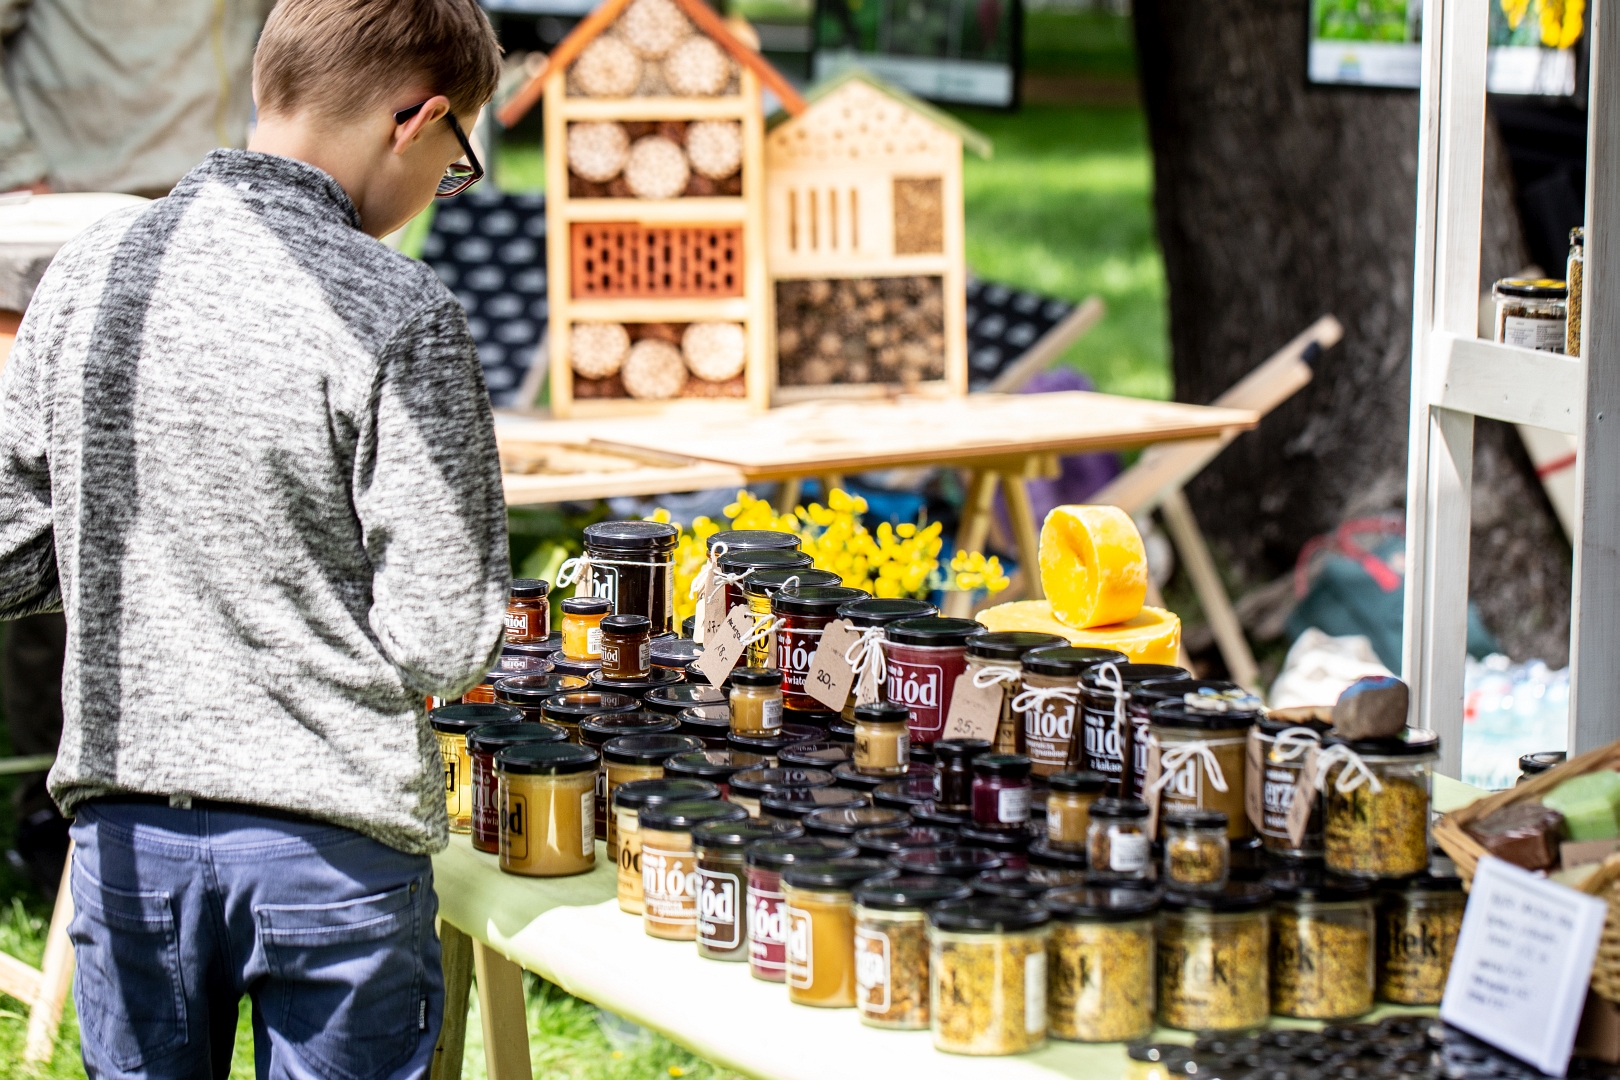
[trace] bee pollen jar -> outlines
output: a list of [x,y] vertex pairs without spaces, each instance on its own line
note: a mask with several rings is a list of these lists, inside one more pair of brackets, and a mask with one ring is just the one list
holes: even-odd
[[1250,883],[1230,883],[1219,893],[1167,891],[1163,894],[1157,947],[1158,1001],[1161,1022],[1166,1026],[1190,1031],[1230,1031],[1259,1027],[1270,1012],[1268,914],[1273,893],[1266,887]]
[[1039,903],[991,897],[940,904],[930,911],[930,1023],[935,1049],[952,1053],[984,1056],[1017,1054],[1041,1046],[1047,1034],[1047,956],[1050,916]]
[[1459,877],[1422,873],[1401,881],[1388,883],[1379,903],[1377,990],[1380,999],[1404,1005],[1438,1005],[1443,995],[1462,922],[1466,900]]
[[973,891],[962,880],[948,875],[908,876],[867,880],[853,891],[856,1004],[863,1023],[878,1028],[920,1030],[929,1027],[927,909],[935,904],[969,899]]
[[695,826],[710,822],[735,822],[749,819],[746,810],[726,801],[657,802],[639,812],[644,930],[649,936],[673,940],[694,941],[697,935],[698,874],[692,832]]
[[1049,1034],[1056,1038],[1086,1042],[1121,1042],[1144,1038],[1154,1030],[1155,916],[1160,901],[1157,892],[1140,889],[1069,888],[1048,892],[1043,901],[1054,918],[1048,952],[1050,971]]
[[1347,1020],[1369,1012],[1373,1006],[1375,977],[1375,931],[1372,897],[1373,883],[1365,880],[1330,877],[1313,870],[1277,874],[1265,880],[1277,898],[1271,918],[1271,997],[1273,1014],[1303,1019]]
[[1327,869],[1336,873],[1375,878],[1399,878],[1424,871],[1429,865],[1430,786],[1433,766],[1439,755],[1439,737],[1432,731],[1407,728],[1393,738],[1346,741],[1332,735],[1325,738],[1318,762],[1324,805],[1324,850]]
[[445,798],[450,832],[455,833],[471,833],[474,795],[471,757],[467,748],[467,736],[479,727],[493,723],[522,721],[523,715],[517,708],[491,703],[461,703],[443,706],[429,712],[428,719],[436,740],[444,767]]
[[589,872],[595,863],[594,818],[595,780],[599,756],[594,749],[563,742],[518,745],[498,752],[494,761],[500,804],[505,808],[499,842],[500,868],[506,872],[525,876],[556,877]]
[[856,1002],[852,889],[863,881],[893,871],[882,859],[854,858],[800,864],[788,867],[781,875],[787,918],[785,971],[790,1003],[827,1008],[853,1007]]

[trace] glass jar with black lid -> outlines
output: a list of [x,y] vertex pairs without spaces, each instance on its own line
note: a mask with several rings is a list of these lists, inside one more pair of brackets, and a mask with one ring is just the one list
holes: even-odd
[[[856,659],[856,680],[841,712],[846,720],[853,722],[853,710],[868,661],[876,665],[876,672],[883,672],[885,667],[883,648],[885,629],[889,624],[906,619],[931,617],[938,614],[938,609],[927,601],[905,598],[867,598],[844,603],[837,611],[838,618],[847,620],[861,635],[861,641],[852,654]],[[884,684],[878,684],[877,700],[887,700]]]
[[1523,755],[1518,759],[1521,773],[1515,784],[1521,784],[1559,765],[1564,764],[1567,759],[1567,751],[1545,751]]
[[[680,753],[702,750],[701,744],[694,738],[672,734],[653,734],[621,735],[608,739],[602,746],[603,768],[606,778],[605,793],[610,806],[614,792],[621,784],[636,780],[664,778],[663,764],[668,758]],[[608,818],[606,839],[610,855],[617,858],[618,853],[616,829],[613,820]]]
[[1331,732],[1331,709],[1302,708],[1273,710],[1258,722],[1253,736],[1258,745],[1261,766],[1259,771],[1261,818],[1257,828],[1266,851],[1282,859],[1301,860],[1321,858],[1323,853],[1322,810],[1320,792],[1314,793],[1312,808],[1299,844],[1293,843],[1288,824],[1291,807],[1313,745],[1320,746],[1321,739]]
[[563,636],[560,631],[553,631],[545,638],[530,642],[517,642],[507,641],[502,644],[502,656],[515,656],[530,657],[548,661],[561,652]]
[[650,646],[651,663],[654,667],[673,671],[684,676],[687,667],[702,655],[702,647],[687,637],[653,637]]
[[969,638],[984,631],[983,625],[969,619],[932,616],[895,621],[884,628],[884,652],[887,659],[884,695],[889,701],[906,707],[910,714],[908,724],[911,745],[930,744],[941,737],[950,708],[956,681],[966,668],[966,645]]
[[894,809],[868,806],[849,808],[822,808],[807,814],[803,820],[807,832],[812,836],[833,837],[841,839],[849,839],[859,832],[867,829],[903,826],[911,823],[907,813]]
[[745,857],[745,848],[754,841],[795,839],[804,835],[803,827],[795,821],[749,819],[745,821],[706,823],[693,828],[692,837],[697,860],[697,951],[703,958],[731,962],[742,962],[748,960],[748,923],[746,907],[747,871]]
[[1150,810],[1145,802],[1102,797],[1090,806],[1087,845],[1087,857],[1090,868],[1099,878],[1113,880],[1139,880],[1148,878],[1151,871],[1152,838],[1148,834]]
[[1160,800],[1160,814],[1175,810],[1219,810],[1227,815],[1229,840],[1245,840],[1253,831],[1246,811],[1247,747],[1250,728],[1265,715],[1259,699],[1236,684],[1206,684],[1180,698],[1156,702],[1150,709],[1151,738],[1157,742],[1162,761],[1171,755],[1184,755],[1174,777],[1165,777]]
[[928,1027],[929,1009],[927,911],[936,904],[969,899],[972,890],[956,878],[941,876],[903,876],[865,881],[853,890],[856,1003],[863,1023],[875,1027],[899,1030],[922,1030]]
[[972,816],[970,811],[943,809],[935,802],[926,802],[913,805],[907,811],[916,823],[936,827],[956,829],[972,825]]
[[1021,753],[1020,733],[1009,705],[1018,692],[1022,674],[1021,661],[1025,654],[1035,649],[1066,646],[1067,639],[1055,635],[1022,631],[981,632],[969,638],[966,648],[967,665],[965,673],[977,686],[998,688],[1000,698],[998,717],[990,741],[995,752],[1008,753]]
[[524,656],[503,654],[497,657],[495,664],[485,675],[481,682],[464,694],[460,701],[465,704],[486,704],[495,702],[494,686],[497,682],[513,676],[546,674],[555,670],[555,664],[553,660]]
[[[678,716],[681,733],[698,737],[708,749],[729,749],[730,711],[729,704],[714,705],[697,705],[682,710]],[[705,686],[705,690],[713,689]]]
[[497,804],[500,808],[499,868],[508,873],[528,876],[551,877],[586,873],[594,867],[595,849],[591,826],[594,797],[593,789],[599,754],[593,749],[560,742],[511,745],[496,754],[494,766],[497,782]]
[[992,752],[992,745],[988,740],[970,739],[948,739],[936,741],[932,746],[937,767],[938,789],[936,801],[944,809],[972,811],[972,762],[975,757]]
[[727,743],[728,747],[762,754],[771,759],[773,766],[779,764],[778,756],[783,749],[802,743],[818,740],[822,734],[819,729],[793,724],[785,724],[773,734],[755,735],[744,735],[734,731],[728,734]]
[[1102,797],[1108,781],[1103,774],[1087,770],[1055,774],[1047,778],[1049,793],[1046,802],[1046,840],[1053,847],[1084,851],[1090,818],[1088,809],[1097,799]]
[[590,684],[592,688],[629,695],[640,701],[648,692],[674,685],[678,685],[682,680],[680,673],[664,668],[651,668],[645,677],[637,679],[616,679],[608,678],[599,670],[590,676]]
[[793,865],[783,871],[781,878],[789,925],[786,955],[786,979],[789,1002],[815,1007],[853,1007],[855,1003],[853,888],[876,877],[893,877],[893,871],[880,859],[854,858]]
[[679,534],[674,526],[659,522],[635,520],[598,522],[584,528],[585,559],[590,563],[577,591],[583,595],[606,597],[613,602],[615,615],[634,614],[648,617],[653,634],[673,633],[675,615],[673,553]]
[[761,817],[766,818],[801,820],[814,811],[827,808],[855,808],[869,805],[869,801],[864,794],[847,789],[835,787],[795,788],[766,795],[760,799]]
[[476,850],[492,854],[498,851],[501,808],[498,800],[497,781],[494,770],[494,756],[507,747],[531,743],[567,742],[567,733],[557,725],[528,721],[502,721],[475,728],[466,737],[467,754],[471,764],[472,790],[471,842]]
[[669,758],[665,763],[665,777],[687,777],[711,781],[719,785],[723,794],[729,798],[729,781],[736,773],[769,767],[767,761],[760,755],[726,749],[706,748],[702,750],[684,753]]
[[889,777],[905,774],[910,766],[909,711],[902,706],[884,702],[873,702],[855,707],[855,740],[853,760],[856,770],[863,774]]
[[571,675],[593,680],[600,672],[600,658],[578,660],[566,657],[559,653],[554,655],[551,661],[551,669],[554,673]]
[[1262,885],[1233,882],[1217,893],[1167,890],[1162,895],[1157,941],[1157,1000],[1160,1022],[1165,1026],[1191,1031],[1240,1031],[1264,1025],[1270,1010],[1268,921],[1273,892]]
[[546,702],[555,695],[571,690],[584,688],[587,684],[584,678],[547,672],[543,674],[514,676],[502,679],[494,684],[495,702],[519,709],[525,721],[538,721],[543,719],[543,709]]
[[[598,716],[628,713],[638,711],[638,701],[627,695],[590,690],[568,690],[546,697],[540,707],[540,719],[563,727],[569,734],[569,742],[581,743],[580,724],[585,720]],[[593,744],[599,746],[602,739]]]
[[813,568],[813,557],[794,548],[770,549],[729,549],[715,561],[717,569],[729,579],[725,587],[724,604],[726,612],[739,605],[747,605],[744,589],[748,580],[758,573],[769,570],[809,570]]
[[602,638],[601,678],[618,682],[646,680],[652,671],[650,654],[651,624],[646,616],[637,614],[618,614],[605,617],[601,622]]
[[777,668],[754,666],[732,671],[729,698],[733,733],[756,737],[774,735],[783,725],[782,673]]
[[1080,681],[1086,672],[1105,663],[1124,664],[1127,656],[1114,650],[1063,645],[1032,650],[1024,655],[1018,695],[1014,698],[1013,719],[1019,733],[1021,752],[1031,758],[1035,775],[1046,776],[1079,766],[1075,759],[1076,735],[1080,712]]
[[633,914],[643,914],[644,896],[642,870],[640,812],[648,807],[663,803],[702,801],[720,801],[722,790],[712,782],[684,777],[666,777],[631,781],[619,785],[614,792],[609,812],[613,819],[617,848],[617,897],[620,910]]
[[798,788],[812,788],[831,787],[832,775],[822,770],[787,768],[763,768],[736,773],[731,777],[729,798],[748,809],[753,817],[761,816],[760,800],[767,796]]
[[[784,706],[790,710],[819,710],[825,707],[806,689],[806,680],[825,627],[837,618],[837,612],[842,604],[867,597],[865,590],[843,587],[837,575],[829,582],[811,580],[806,572],[796,584],[786,583],[770,595],[768,612],[779,624],[776,634],[776,664],[783,672]],[[750,604],[754,594],[749,592]]]
[[518,578],[511,581],[504,628],[506,640],[516,643],[528,643],[542,641],[550,635],[550,622],[548,597],[551,587],[550,582],[540,579]]
[[749,844],[745,850],[745,864],[747,868],[747,912],[750,931],[749,950],[750,973],[755,979],[780,983],[785,981],[788,920],[781,879],[782,872],[793,866],[832,859],[853,858],[858,854],[855,846],[843,840],[812,835],[790,840],[760,840]]
[[514,646],[510,651],[504,644],[501,653],[496,657],[494,665],[487,674],[488,678],[497,680],[502,677],[501,673],[510,676],[529,674],[542,674],[553,670],[554,653],[535,651],[524,651],[520,646]]
[[1014,1054],[1037,1048],[1047,1037],[1046,972],[1049,915],[1039,903],[977,896],[968,900],[938,904],[929,913],[931,1028],[937,1051],[980,1056]]
[[965,825],[958,832],[959,842],[965,846],[988,849],[1002,859],[1005,869],[1023,869],[1028,867],[1028,849],[1035,836],[1027,829],[986,829],[973,825]]
[[[580,743],[599,750],[611,739],[626,735],[655,735],[674,734],[678,728],[678,722],[672,718],[651,713],[627,710],[615,712],[603,712],[583,718],[578,725]],[[598,821],[598,839],[607,840],[609,833],[609,795],[607,762],[604,758],[599,776],[597,790]]]
[[1155,1012],[1155,918],[1160,899],[1155,892],[1140,889],[1068,888],[1049,892],[1041,900],[1054,919],[1048,951],[1050,998],[1048,1004],[1049,1034],[1057,1038],[1085,1042],[1119,1042],[1145,1038],[1153,1032]]
[[779,762],[782,766],[813,768],[831,771],[839,765],[852,759],[854,750],[849,744],[832,742],[824,739],[793,744],[782,749],[778,754]]
[[563,613],[561,654],[556,659],[565,659],[578,663],[599,663],[601,656],[601,620],[612,613],[612,603],[609,598],[586,595],[578,595],[562,600],[561,607]]
[[644,710],[678,716],[685,710],[701,706],[725,706],[728,699],[724,691],[707,685],[680,682],[657,687],[648,691],[642,700]]
[[952,831],[922,826],[907,825],[868,829],[855,833],[852,839],[864,856],[885,859],[900,852],[915,849],[928,849],[939,850],[954,847],[957,842],[956,836]]
[[975,826],[982,829],[1023,830],[1030,817],[1032,760],[1024,755],[982,754],[973,758],[972,811]]
[[986,871],[1002,868],[1003,861],[998,854],[988,849],[958,846],[945,848],[910,848],[890,854],[890,861],[902,875],[917,875],[952,878],[966,880]]
[[428,717],[442,759],[447,814],[451,832],[470,833],[472,826],[473,800],[472,761],[467,749],[466,738],[474,729],[490,723],[522,721],[522,714],[513,707],[489,703],[460,703],[440,707],[429,712]]
[[[1146,771],[1149,711],[1153,703],[1164,698],[1152,688],[1191,679],[1191,673],[1174,665],[1115,662],[1110,668],[1098,664],[1080,675],[1081,744],[1070,767],[1102,773],[1114,786],[1115,795],[1140,799],[1142,779]],[[1128,790],[1120,789],[1122,777]]]

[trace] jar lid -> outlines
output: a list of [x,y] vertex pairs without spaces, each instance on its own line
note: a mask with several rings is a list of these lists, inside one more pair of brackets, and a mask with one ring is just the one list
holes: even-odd
[[728,552],[735,551],[763,549],[778,549],[797,550],[802,542],[795,533],[773,530],[733,530],[717,531],[706,538],[706,550],[712,553],[716,546],[724,543]]
[[650,620],[647,616],[639,614],[614,614],[603,618],[600,625],[603,631],[621,635],[633,635],[645,632],[650,634],[651,624]]
[[940,807],[935,800],[910,806],[906,811],[914,822],[925,825],[958,830],[972,821],[971,811],[966,809],[948,809]]
[[652,804],[639,813],[640,828],[668,831],[685,831],[704,823],[720,821],[737,822],[750,819],[746,807],[722,800],[680,800]]
[[875,702],[855,706],[854,715],[857,723],[876,724],[905,724],[909,722],[909,710],[903,706],[887,702]]
[[1097,793],[1104,790],[1108,782],[1107,778],[1101,773],[1088,770],[1052,774],[1046,778],[1050,791],[1069,793]]
[[1045,837],[1031,842],[1028,848],[1028,859],[1032,866],[1038,865],[1051,868],[1085,870],[1087,866],[1087,858],[1084,851],[1054,847]]
[[885,911],[908,911],[925,909],[938,903],[965,900],[971,897],[972,891],[966,884],[954,877],[933,875],[911,875],[902,870],[899,876],[864,882],[853,890],[853,901],[862,907]]
[[902,598],[868,598],[847,602],[838,609],[838,616],[849,620],[853,626],[860,628],[884,626],[899,620],[932,616],[936,614],[938,609],[926,601]]
[[718,569],[728,573],[735,574],[745,571],[753,571],[769,569],[808,569],[813,567],[813,557],[795,548],[788,549],[753,549],[729,550],[717,560]]
[[1089,807],[1089,815],[1092,820],[1102,819],[1107,820],[1142,820],[1149,816],[1149,806],[1144,802],[1132,799],[1128,800],[1110,797],[1096,799]]
[[1227,829],[1229,817],[1225,812],[1208,809],[1187,808],[1167,811],[1160,819],[1165,826],[1188,829]]
[[1166,910],[1181,911],[1192,909],[1207,910],[1215,912],[1231,912],[1260,909],[1270,904],[1273,898],[1273,892],[1263,885],[1253,883],[1229,881],[1222,890],[1217,892],[1199,892],[1176,890],[1166,890],[1162,895],[1162,905]]
[[947,763],[967,765],[976,756],[986,753],[991,749],[991,744],[988,740],[960,738],[954,739],[938,740],[932,744],[936,760],[943,765]]
[[760,668],[746,667],[739,669],[734,669],[731,679],[734,686],[755,687],[776,687],[781,685],[783,680],[782,672],[775,668]]
[[587,685],[586,680],[577,676],[548,672],[543,674],[510,676],[495,682],[494,691],[498,702],[502,703],[538,707],[554,696],[569,690],[582,688]]
[[878,786],[872,793],[874,804],[904,810],[913,805],[932,801],[937,795],[933,776],[912,776],[908,775],[895,780],[888,780]]
[[555,663],[551,657],[537,656],[522,654],[507,654],[503,653],[497,657],[495,665],[487,671],[483,679],[483,683],[492,685],[501,679],[525,675],[538,675],[553,672]]
[[855,857],[793,864],[782,872],[782,881],[786,884],[798,888],[847,891],[872,878],[894,876],[894,871],[883,859]]
[[986,871],[1002,868],[1003,860],[991,850],[978,847],[950,847],[946,848],[910,848],[898,851],[890,856],[890,861],[903,875],[965,879]]
[[628,694],[639,699],[652,690],[682,682],[684,678],[680,672],[666,668],[651,667],[648,674],[644,677],[635,679],[617,679],[606,677],[599,669],[590,674],[590,683],[592,687]]
[[541,708],[542,717],[549,721],[563,721],[574,724],[581,724],[586,719],[603,715],[628,713],[638,709],[639,704],[637,700],[626,695],[589,690],[572,690],[551,696],[544,701]]
[[844,762],[851,760],[854,751],[850,744],[819,740],[794,744],[781,750],[778,756],[781,765],[830,770]]
[[833,618],[842,604],[869,596],[864,590],[834,585],[810,585],[802,580],[798,589],[783,589],[775,593],[772,599],[772,611],[778,614]]
[[702,743],[694,737],[671,734],[640,734],[636,735],[623,735],[607,740],[601,748],[605,760],[618,764],[648,766],[659,765],[675,754],[703,749]]
[[1125,663],[1128,659],[1126,655],[1115,650],[1087,647],[1057,646],[1032,650],[1024,655],[1022,662],[1023,671],[1028,674],[1061,677],[1079,677],[1087,670],[1103,663],[1112,662],[1116,664]]
[[869,854],[888,855],[909,849],[924,848],[939,849],[953,846],[956,842],[956,835],[948,830],[924,826],[908,825],[865,829],[853,835],[853,840],[862,851]]
[[1067,922],[1120,922],[1142,919],[1157,911],[1161,900],[1158,893],[1149,890],[1122,888],[1077,887],[1060,889],[1049,892],[1043,898],[1044,907],[1056,917]]
[[703,647],[690,638],[669,637],[667,638],[656,638],[651,642],[649,651],[651,661],[654,666],[683,671],[687,665],[702,655]]
[[784,840],[800,838],[805,834],[800,823],[778,819],[741,819],[734,821],[712,821],[695,826],[693,830],[694,846],[701,848],[741,849],[756,841],[765,840]]
[[586,526],[583,532],[586,548],[616,552],[662,552],[671,550],[676,546],[679,530],[667,523],[639,520],[617,520],[601,522]]
[[761,755],[727,749],[708,749],[681,753],[665,760],[665,775],[690,776],[725,780],[740,772],[765,767],[769,760]]
[[815,587],[833,587],[841,585],[842,578],[835,573],[806,566],[802,567],[755,570],[742,580],[743,592],[750,597],[775,597],[791,586],[794,590]]
[[678,716],[680,733],[723,742],[728,738],[730,729],[730,710],[728,706],[720,705],[694,706],[683,710]]
[[1567,751],[1544,751],[1524,755],[1519,758],[1519,767],[1524,775],[1536,775],[1562,764],[1567,760]]
[[1322,740],[1323,747],[1343,745],[1363,758],[1400,758],[1433,756],[1439,753],[1440,740],[1437,733],[1430,730],[1406,727],[1398,735],[1386,738],[1347,740],[1331,734]]
[[1050,920],[1047,911],[1039,904],[1031,901],[985,897],[976,898],[938,905],[930,912],[930,923],[935,928],[948,931],[994,933],[1032,929],[1045,924]]
[[667,734],[677,731],[679,725],[676,719],[668,716],[649,712],[620,712],[592,716],[580,721],[579,726],[581,741],[585,744],[599,746],[616,737]]
[[461,703],[442,706],[429,712],[428,719],[433,730],[447,734],[466,735],[477,728],[491,723],[521,721],[523,717],[521,712],[513,706],[493,703]]
[[547,596],[551,588],[551,583],[542,579],[526,578],[512,579],[510,590],[510,596],[514,598],[534,598]]
[[[1135,687],[1156,683],[1189,680],[1192,674],[1179,666],[1159,664],[1117,663],[1114,668],[1125,691],[1134,692]],[[1086,689],[1106,694],[1110,693],[1110,688],[1101,681],[1102,677],[1100,667],[1092,667],[1081,674],[1081,685]]]
[[[1151,704],[1149,715],[1151,723],[1170,728],[1185,730],[1226,730],[1250,726],[1264,716],[1264,709],[1259,698],[1236,684],[1205,683],[1195,690]],[[1166,691],[1175,690],[1177,683],[1163,684],[1159,689]]]
[[972,635],[966,643],[966,655],[979,658],[1016,662],[1024,655],[1033,649],[1065,645],[1068,640],[1056,635],[1019,631],[986,631]]
[[595,615],[608,615],[612,610],[612,603],[607,597],[585,596],[575,596],[562,600],[561,609],[565,614],[590,616]]
[[1014,779],[1026,778],[1031,771],[1032,761],[1027,755],[992,753],[979,755],[972,759],[972,769],[975,775],[998,776]]
[[854,744],[854,726],[852,722],[841,717],[831,720],[827,727],[828,738],[832,741]]
[[898,644],[926,647],[946,647],[964,645],[969,637],[984,630],[982,624],[970,619],[928,616],[903,619],[885,624],[885,636],[888,641]]
[[853,808],[867,806],[867,797],[862,793],[839,787],[793,788],[765,795],[759,800],[762,813],[774,818],[801,820],[810,813],[823,808]]
[[708,685],[681,682],[658,687],[648,691],[642,700],[644,708],[651,711],[679,716],[685,710],[698,706],[726,705],[728,698],[724,691]]
[[1277,716],[1277,710],[1273,710],[1259,721],[1260,734],[1273,738],[1287,731],[1301,728],[1315,732],[1319,736],[1329,733],[1332,729],[1332,722],[1312,717]]
[[552,658],[552,671],[559,673],[584,677],[590,679],[597,675],[600,669],[600,660],[574,659],[566,657],[560,653],[555,653]]
[[1461,877],[1451,874],[1435,874],[1431,872],[1423,872],[1405,878],[1383,881],[1378,884],[1384,890],[1400,892],[1435,893],[1457,892],[1463,890],[1463,883]]
[[755,798],[761,798],[765,795],[794,788],[831,787],[833,779],[831,774],[823,770],[779,767],[748,770],[734,774],[731,778],[730,785],[733,795]]
[[814,810],[803,818],[807,831],[814,835],[848,838],[866,829],[898,826],[908,824],[911,819],[905,812],[885,807],[851,807],[834,809],[828,808]]
[[871,794],[875,792],[877,788],[890,781],[890,777],[878,775],[876,776],[859,773],[855,768],[853,761],[847,761],[834,767],[832,771],[838,786]]
[[503,721],[482,726],[467,734],[467,744],[470,752],[493,754],[506,747],[530,743],[567,742],[568,734],[565,729],[550,723],[522,721]]
[[776,756],[782,749],[800,743],[818,739],[822,732],[818,729],[796,724],[785,724],[774,733],[767,735],[747,735],[732,733],[727,736],[727,745],[740,749]]
[[1568,294],[1567,283],[1561,280],[1546,278],[1535,279],[1521,278],[1503,278],[1494,283],[1493,292],[1498,295],[1544,300],[1565,299]]
[[[1032,877],[1029,869],[1020,867],[1004,867],[981,872],[971,880],[970,885],[975,895],[998,897],[1021,900],[1037,900],[1050,890],[1061,886],[1044,877]],[[1064,879],[1063,885],[1080,884]]]
[[658,803],[678,801],[688,803],[699,800],[718,801],[722,797],[718,785],[699,779],[667,777],[626,782],[618,786],[613,793],[611,801],[613,809],[637,809]]
[[1189,693],[1209,692],[1218,694],[1232,691],[1234,684],[1225,681],[1198,679],[1187,676],[1182,678],[1151,681],[1132,689],[1133,700],[1141,701],[1149,707],[1158,702],[1182,698]]
[[1300,900],[1326,903],[1365,900],[1372,896],[1375,883],[1371,880],[1336,876],[1314,868],[1274,870],[1262,879],[1262,884],[1271,889],[1276,899],[1286,901]]
[[502,655],[518,655],[548,658],[560,651],[562,644],[562,635],[560,631],[552,631],[543,641],[527,642],[505,642],[502,647]]
[[595,749],[568,742],[526,743],[504,749],[495,754],[494,767],[497,772],[519,775],[557,775],[593,772],[598,769],[599,755]]
[[746,851],[747,866],[764,869],[779,870],[798,863],[856,857],[859,851],[852,843],[839,839],[811,836],[792,839],[756,841],[748,845]]
[[969,824],[962,827],[958,834],[961,843],[967,846],[985,848],[996,851],[1015,855],[1025,853],[1033,838],[1028,830],[1018,828],[988,829]]

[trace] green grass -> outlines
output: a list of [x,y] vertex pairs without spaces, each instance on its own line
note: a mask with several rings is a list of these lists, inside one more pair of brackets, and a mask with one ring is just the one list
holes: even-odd
[[1135,79],[1134,43],[1130,18],[1099,11],[1065,11],[1049,10],[1026,10],[1024,26],[1024,71],[1029,74],[1083,76],[1098,78]]

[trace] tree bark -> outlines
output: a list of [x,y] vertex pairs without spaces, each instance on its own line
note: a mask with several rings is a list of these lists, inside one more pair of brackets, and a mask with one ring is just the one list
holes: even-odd
[[[1309,86],[1305,73],[1307,4],[1302,0],[1135,0],[1139,65],[1155,165],[1155,209],[1168,283],[1176,397],[1207,403],[1321,314],[1332,313],[1346,326],[1345,340],[1317,361],[1314,381],[1228,450],[1188,488],[1201,524],[1241,577],[1259,583],[1290,570],[1304,542],[1350,518],[1400,510],[1405,503],[1418,125],[1417,93]],[[1512,656],[1566,663],[1571,566],[1569,549],[1515,431],[1495,421],[1477,422],[1471,589],[1486,621]],[[1505,277],[1528,263],[1505,157],[1493,126],[1488,134],[1482,281]]]

